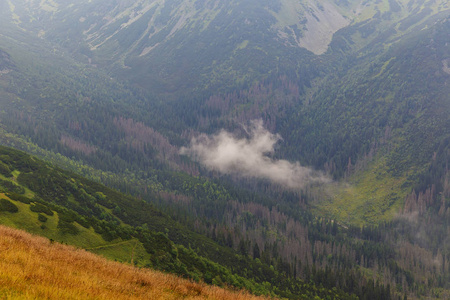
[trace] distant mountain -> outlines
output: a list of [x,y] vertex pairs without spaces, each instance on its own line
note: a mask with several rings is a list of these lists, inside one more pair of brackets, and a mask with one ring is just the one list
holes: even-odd
[[435,14],[449,9],[445,1],[380,1],[376,2],[350,1],[275,0],[269,1],[162,0],[116,1],[95,0],[91,1],[20,1],[14,2],[4,1],[5,16],[9,16],[18,26],[44,39],[55,42],[66,48],[81,60],[107,68],[115,74],[137,83],[142,87],[165,94],[175,92],[179,94],[195,90],[232,88],[237,85],[248,84],[274,75],[295,74],[304,81],[303,76],[312,78],[310,61],[317,65],[313,56],[326,52],[334,34],[342,28],[353,28],[352,38],[332,44],[347,43],[346,47],[358,49],[374,40],[389,28],[396,31],[397,38],[406,32],[414,31],[414,27]]
[[312,58],[312,53],[300,49],[307,49],[317,54],[325,52],[333,34],[356,18],[369,18],[373,11],[380,11],[378,5],[325,1],[321,3],[313,1],[220,1],[142,1],[129,2],[119,1],[78,1],[73,3],[48,1],[5,2],[5,16],[9,16],[19,27],[32,32],[39,37],[59,43],[85,61],[109,67],[114,65],[114,72],[119,73],[144,87],[166,93],[172,91],[180,92],[195,86],[198,90],[210,87],[223,88],[224,84],[231,86],[266,77],[281,67],[284,72],[294,72]]

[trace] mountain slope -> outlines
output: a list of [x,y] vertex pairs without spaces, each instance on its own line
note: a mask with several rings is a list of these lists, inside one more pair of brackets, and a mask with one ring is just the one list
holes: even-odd
[[140,269],[107,260],[80,249],[51,242],[47,239],[30,235],[22,231],[0,226],[0,266],[2,273],[0,280],[0,296],[10,299],[33,299],[37,298],[56,299],[111,299],[115,298],[126,299],[160,298],[167,299],[198,299],[202,298],[211,299],[264,299],[241,292],[235,292],[204,284],[196,283],[170,275],[144,269]]
[[147,202],[122,194],[74,174],[49,165],[22,152],[1,146],[0,154],[0,222],[44,236],[50,239],[75,245],[116,260],[133,263],[141,266],[169,272],[196,280],[221,286],[228,285],[249,290],[253,293],[287,297],[297,299],[308,299],[315,296],[322,298],[330,296],[339,299],[354,299],[354,296],[341,290],[324,287],[289,276],[282,269],[253,258],[246,254],[238,254],[235,250],[196,233],[162,213]]
[[[407,36],[384,52],[373,48],[368,54],[363,51],[355,56],[350,68],[328,81],[325,88],[318,92],[310,105],[304,109],[304,113],[294,116],[286,130],[288,149],[293,148],[318,167],[325,165],[333,166],[336,178],[340,178],[355,173],[352,180],[362,189],[360,196],[354,194],[346,196],[341,193],[335,196],[351,203],[357,200],[369,210],[373,209],[370,203],[385,207],[382,211],[363,216],[359,213],[353,213],[339,202],[335,203],[350,215],[362,217],[365,221],[378,220],[391,205],[402,201],[411,190],[422,191],[433,184],[440,185],[445,175],[445,171],[429,176],[433,164],[438,161],[445,163],[449,158],[447,149],[450,136],[450,111],[449,90],[450,76],[445,70],[445,63],[450,55],[449,40],[450,20],[445,16],[427,25],[420,32]],[[291,141],[298,141],[301,136],[302,144],[291,144]],[[397,205],[389,215],[398,211]],[[369,182],[363,183],[366,178],[371,178]]]
[[225,1],[163,0],[155,1],[143,0],[130,2],[106,1],[101,0],[69,2],[59,1],[21,1],[14,3],[4,0],[4,18],[10,18],[20,27],[44,39],[58,43],[71,51],[75,56],[87,62],[105,67],[113,73],[153,91],[165,95],[207,90],[225,90],[273,76],[295,74],[301,85],[307,84],[311,77],[310,61],[315,58],[313,54],[323,54],[332,40],[333,33],[347,26],[353,33],[339,42],[335,40],[332,45],[346,43],[346,47],[359,48],[377,39],[378,35],[390,27],[397,32],[396,38],[407,32],[414,31],[414,27],[435,14],[449,9],[447,1],[429,1],[425,3],[418,1],[342,1],[279,0],[273,1]]

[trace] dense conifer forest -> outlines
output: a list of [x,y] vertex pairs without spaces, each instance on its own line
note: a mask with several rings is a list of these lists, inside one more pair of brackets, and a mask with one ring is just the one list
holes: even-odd
[[204,283],[249,290],[253,294],[298,299],[444,299],[450,296],[450,170],[450,7],[446,1],[308,1],[247,1],[141,0],[131,3],[116,1],[0,1],[0,145],[0,180],[0,223],[37,233],[55,241],[69,243],[117,260],[172,273]]

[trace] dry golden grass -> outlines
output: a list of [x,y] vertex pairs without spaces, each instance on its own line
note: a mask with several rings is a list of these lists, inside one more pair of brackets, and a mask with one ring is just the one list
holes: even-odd
[[240,299],[263,299],[244,292],[236,292],[193,282],[175,276],[154,271],[135,268],[131,266],[110,261],[81,249],[50,242],[48,239],[31,235],[23,231],[0,226],[0,299],[116,299]]

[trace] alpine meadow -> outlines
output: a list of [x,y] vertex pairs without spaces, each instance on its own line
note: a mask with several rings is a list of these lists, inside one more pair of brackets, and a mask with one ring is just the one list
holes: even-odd
[[450,1],[444,0],[27,0],[0,0],[0,299],[340,299],[450,299]]

